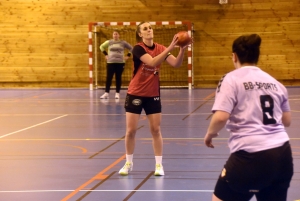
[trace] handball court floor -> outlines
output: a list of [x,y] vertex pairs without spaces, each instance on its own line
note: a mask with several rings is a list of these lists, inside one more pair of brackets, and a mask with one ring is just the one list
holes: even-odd
[[[125,112],[123,107],[126,90],[121,90],[121,98],[118,102],[114,98],[114,89],[112,89],[111,98],[107,100],[100,100],[99,96],[103,93],[102,89],[91,91],[87,89],[0,89],[0,201],[122,201],[210,201],[215,183],[222,168],[229,155],[229,150],[227,144],[228,133],[224,128],[220,133],[219,138],[214,139],[215,148],[211,149],[204,146],[203,139],[210,120],[215,89],[161,89],[161,95],[163,108],[161,129],[164,140],[163,163],[166,175],[159,177],[153,176],[155,163],[148,123],[145,114],[141,115],[136,138],[136,145],[133,171],[127,176],[118,176],[118,171],[125,163],[124,137],[125,133]],[[288,194],[288,201],[300,200],[300,88],[288,88],[293,121],[291,127],[287,128],[291,141],[294,160],[294,174]],[[251,201],[257,200],[253,197]]]

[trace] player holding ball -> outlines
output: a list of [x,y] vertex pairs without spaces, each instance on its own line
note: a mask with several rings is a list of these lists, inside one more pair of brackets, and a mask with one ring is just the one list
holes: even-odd
[[166,47],[153,41],[154,36],[152,27],[149,22],[142,22],[137,26],[136,33],[136,37],[137,43],[132,50],[134,66],[133,76],[129,85],[125,102],[126,118],[126,131],[125,138],[126,162],[124,166],[120,169],[119,174],[124,175],[128,175],[129,171],[131,171],[133,167],[133,156],[135,145],[135,137],[141,112],[144,108],[148,121],[153,140],[152,141],[156,163],[154,176],[160,176],[164,175],[164,171],[162,163],[163,145],[163,141],[160,127],[161,121],[161,110],[160,89],[159,78],[160,66],[163,61],[165,61],[173,67],[180,67],[184,57],[184,53],[188,46],[188,45],[192,44],[192,40],[180,47],[179,53],[176,57],[170,53],[176,46],[179,40],[179,34],[175,35],[170,45]]

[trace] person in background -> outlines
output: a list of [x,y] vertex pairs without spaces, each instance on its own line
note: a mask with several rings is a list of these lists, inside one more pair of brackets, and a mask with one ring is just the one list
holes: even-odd
[[286,201],[287,197],[287,193],[293,174],[293,161],[289,138],[285,128],[291,125],[291,115],[287,89],[283,85],[270,75],[260,69],[257,65],[260,53],[261,37],[255,33],[250,35],[243,35],[234,40],[232,47],[232,59],[235,70],[225,75],[220,81],[216,91],[215,101],[212,110],[214,113],[205,136],[204,141],[207,147],[213,148],[212,138],[217,137],[219,131],[225,126],[230,133],[229,142],[230,156],[225,164],[214,189],[212,201],[248,201],[255,195],[258,201]]
[[[126,60],[131,56],[132,46],[127,42],[123,40],[120,40],[120,34],[118,30],[114,30],[113,33],[113,39],[105,41],[105,42],[100,45],[100,49],[103,53],[105,56],[107,63],[107,71],[106,82],[105,93],[99,98],[104,99],[110,98],[109,97],[110,88],[111,86],[113,77],[115,74],[116,86],[116,90],[115,99],[119,99],[120,97],[120,93],[122,82],[122,75],[124,68]],[[124,54],[124,49],[128,49],[130,51],[125,57]]]
[[153,41],[154,36],[152,27],[149,22],[142,22],[137,26],[136,33],[137,44],[132,49],[134,66],[133,76],[129,85],[125,102],[126,118],[126,131],[125,138],[126,162],[124,166],[120,169],[119,174],[124,175],[128,175],[129,171],[132,171],[133,165],[133,156],[135,145],[135,137],[138,126],[139,119],[142,111],[144,108],[148,120],[151,134],[153,139],[152,144],[156,162],[154,175],[159,176],[165,175],[162,163],[163,146],[163,142],[160,125],[161,123],[161,105],[160,92],[159,75],[161,63],[165,61],[173,67],[180,67],[183,61],[185,51],[190,43],[183,47],[179,47],[180,49],[177,58],[170,53],[174,48],[179,38],[175,34],[170,45],[166,47]]

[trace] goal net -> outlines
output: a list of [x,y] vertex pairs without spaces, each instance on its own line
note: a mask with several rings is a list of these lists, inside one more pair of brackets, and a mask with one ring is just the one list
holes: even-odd
[[[136,27],[139,22],[129,23],[103,23],[99,22],[97,23],[93,23],[91,29],[92,33],[89,40],[90,45],[89,50],[90,59],[89,62],[91,72],[90,73],[90,82],[92,82],[90,88],[104,88],[106,79],[106,61],[104,56],[100,49],[100,45],[107,40],[112,39],[113,30],[117,29],[120,33],[120,39],[126,41],[133,46],[136,44],[136,40],[135,35]],[[163,62],[160,69],[160,85],[164,88],[191,88],[192,82],[192,47],[189,47],[185,54],[181,67],[177,68],[170,66],[167,62]],[[187,22],[177,22],[172,23],[166,22],[164,23],[150,22],[154,32],[154,41],[168,47],[176,33],[180,31],[187,31],[191,36],[191,25]],[[122,87],[126,88],[131,80],[133,71],[133,62],[131,56],[126,62],[122,77]],[[177,56],[179,52],[179,48],[175,48],[171,53],[175,56]],[[115,78],[113,78],[112,85],[113,89],[115,86]],[[126,55],[129,50],[125,50]]]

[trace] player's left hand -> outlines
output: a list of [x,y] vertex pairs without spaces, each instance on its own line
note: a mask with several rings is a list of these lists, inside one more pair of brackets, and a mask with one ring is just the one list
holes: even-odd
[[193,43],[193,38],[191,38],[190,42],[186,45],[182,47],[179,48],[182,48],[184,50],[188,47]]

